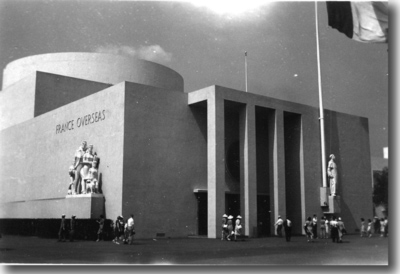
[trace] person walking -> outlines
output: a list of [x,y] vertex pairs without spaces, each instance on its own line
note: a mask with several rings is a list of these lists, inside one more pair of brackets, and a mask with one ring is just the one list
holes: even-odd
[[325,221],[325,223],[326,237],[324,238],[328,239],[330,234],[330,221],[326,216]]
[[381,218],[380,221],[380,237],[384,237],[385,231],[385,223],[384,218]]
[[363,218],[361,218],[360,231],[360,237],[364,237],[365,236],[366,238],[367,234],[367,228],[365,224],[365,219]]
[[105,219],[104,221],[104,216],[102,215],[100,215],[100,219],[97,221],[99,224],[99,228],[97,234],[98,237],[96,241],[97,242],[104,240],[103,239],[104,230],[103,232],[104,227]]
[[318,239],[318,232],[317,234],[318,228],[317,229],[318,225],[318,219],[316,214],[314,214],[312,220],[312,225],[313,235],[314,239]]
[[323,216],[320,221],[320,237],[321,239],[325,239],[326,237],[326,227],[325,229],[326,224],[326,220],[325,216]]
[[65,242],[66,240],[66,225],[65,214],[62,214],[61,219],[61,223],[58,235],[58,237],[59,235],[58,242]]
[[285,233],[285,237],[287,242],[291,241],[292,221],[291,223],[290,219],[286,218],[284,222],[283,221],[283,225]]
[[125,221],[124,222],[124,233],[123,244],[128,244],[128,235],[129,237],[128,232],[128,225],[127,221],[129,221],[127,220]]
[[129,245],[132,245],[134,238],[135,233],[134,224],[134,215],[132,214],[131,213],[130,217],[127,222],[127,227],[128,233],[127,231],[128,236],[127,241]]
[[242,218],[239,214],[236,219],[234,233],[234,241],[237,241],[237,239],[242,237],[242,225],[241,220]]
[[221,236],[221,240],[227,240],[228,232],[228,227],[227,223],[228,219],[227,221],[228,216],[225,214],[223,214],[222,219],[222,227]]
[[335,243],[339,243],[339,237],[338,230],[337,221],[335,216],[333,216],[331,221],[330,222],[331,234],[332,242]]
[[372,234],[372,229],[373,223],[371,219],[368,219],[368,221],[367,234],[369,238],[372,237],[373,233]]
[[278,218],[275,224],[276,228],[277,234],[279,237],[282,237],[283,221],[281,217],[282,216],[278,216]]
[[313,234],[312,229],[313,229],[312,225],[312,221],[311,217],[308,217],[303,227],[306,235],[307,241],[308,242],[312,242],[314,237],[313,238]]
[[380,221],[378,217],[376,215],[374,218],[374,234],[379,234],[380,232]]
[[115,222],[114,232],[115,236],[114,240],[112,241],[116,244],[120,244],[119,241],[120,239],[121,241],[124,234],[124,225],[123,218],[122,216],[118,216]]
[[342,217],[339,217],[337,222],[338,234],[339,239],[339,243],[342,243],[342,239],[344,234],[346,234],[346,230],[343,222],[341,218]]
[[74,241],[75,233],[75,220],[76,222],[75,217],[77,216],[73,215],[71,216],[70,225],[69,238],[70,242],[73,242]]
[[233,234],[233,217],[234,216],[230,215],[229,214],[227,223],[228,233],[227,240],[230,241],[231,241],[231,237]]
[[386,216],[384,219],[385,232],[384,230],[384,237],[387,237],[388,235],[388,219]]

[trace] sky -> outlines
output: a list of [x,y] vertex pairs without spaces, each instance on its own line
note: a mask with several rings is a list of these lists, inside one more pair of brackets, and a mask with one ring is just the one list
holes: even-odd
[[[248,92],[318,107],[318,76],[315,19],[315,3],[310,1],[281,2],[261,1],[195,1],[191,2],[161,1],[86,1],[0,0],[0,66],[2,71],[10,61],[33,55],[60,52],[94,52],[120,54],[163,64],[178,72],[184,79],[185,93],[213,85],[218,85],[245,91],[245,61],[244,52],[247,51],[248,81]],[[322,96],[324,108],[369,118],[371,157],[383,158],[383,147],[388,147],[389,117],[389,81],[388,44],[383,43],[369,44],[354,41],[329,26],[325,1],[317,3],[318,14]]]

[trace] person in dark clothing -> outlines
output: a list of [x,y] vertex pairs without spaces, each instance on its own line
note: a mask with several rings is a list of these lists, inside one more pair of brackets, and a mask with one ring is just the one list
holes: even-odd
[[330,221],[331,230],[331,234],[332,242],[337,243],[339,243],[339,236],[338,225],[336,217],[333,217],[331,223]]
[[291,239],[292,223],[287,217],[283,223],[283,225],[285,233],[286,240],[288,243]]
[[376,215],[374,218],[374,234],[380,234],[380,221],[378,217]]
[[308,217],[303,227],[304,229],[305,234],[307,239],[307,242],[313,242],[312,224],[312,220],[311,217]]
[[65,242],[66,240],[66,225],[65,214],[62,215],[61,223],[58,235],[59,237],[58,242]]
[[114,234],[115,232],[115,237],[113,241],[115,243],[120,245],[119,240],[122,240],[124,235],[124,223],[123,216],[118,216],[115,222],[115,227]]
[[76,222],[75,217],[77,216],[73,215],[72,215],[70,223],[70,230],[69,234],[70,238],[70,242],[73,242],[74,241],[75,231],[75,220]]
[[227,240],[228,232],[228,227],[227,223],[228,219],[227,219],[228,217],[225,213],[222,217],[222,229],[221,240]]
[[100,240],[104,240],[103,239],[104,230],[103,232],[104,227],[104,224],[105,220],[103,215],[100,215],[100,219],[97,221],[99,224],[99,229],[97,233],[98,235],[97,242],[102,241]]

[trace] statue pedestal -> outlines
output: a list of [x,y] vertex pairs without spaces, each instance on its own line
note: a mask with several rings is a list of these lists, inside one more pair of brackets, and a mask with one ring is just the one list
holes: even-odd
[[103,194],[90,193],[90,194],[67,195],[65,200],[66,206],[65,213],[67,217],[75,214],[77,218],[94,219],[98,218],[102,213],[104,216],[105,206],[105,200]]
[[0,205],[0,218],[14,218],[18,216],[23,219],[45,219],[60,218],[62,214],[66,214],[66,218],[70,218],[72,215],[76,215],[77,219],[97,219],[100,215],[105,213],[105,200],[103,194],[85,194],[81,195],[67,195],[67,197],[51,198],[46,199],[28,200],[4,203]]
[[320,206],[323,207],[327,207],[329,206],[328,195],[329,197],[330,188],[326,187],[321,187],[320,190]]
[[324,214],[336,214],[341,212],[341,208],[340,203],[341,203],[340,198],[340,196],[328,196],[328,206],[329,206],[325,211],[324,209]]

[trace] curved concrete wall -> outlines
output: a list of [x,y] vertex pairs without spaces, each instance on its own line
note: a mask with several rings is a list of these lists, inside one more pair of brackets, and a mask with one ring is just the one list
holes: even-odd
[[128,81],[157,87],[166,89],[184,91],[183,79],[181,75],[169,68],[159,64],[129,57],[110,54],[94,53],[51,53],[26,57],[14,61],[8,64],[4,70],[3,77],[3,90],[14,83],[19,81],[36,71],[40,71],[88,80],[110,84],[116,84],[124,81]]

